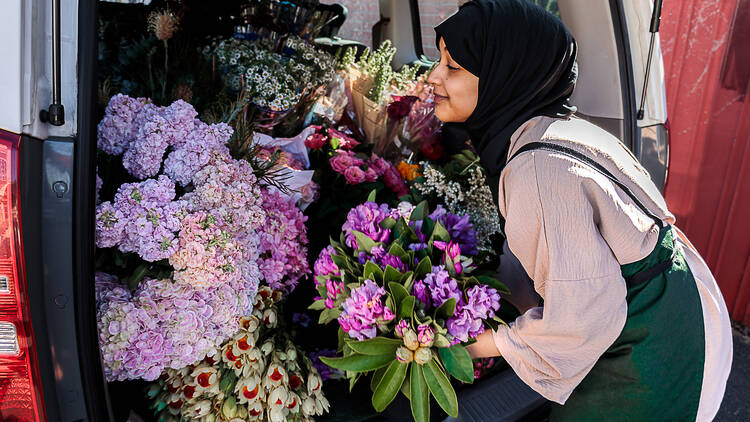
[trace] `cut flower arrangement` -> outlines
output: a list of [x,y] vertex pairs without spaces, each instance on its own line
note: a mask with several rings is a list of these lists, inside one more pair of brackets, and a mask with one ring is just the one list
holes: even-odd
[[500,305],[500,292],[508,291],[500,282],[478,271],[472,258],[478,252],[476,233],[467,216],[458,216],[438,207],[430,213],[425,202],[418,204],[402,203],[395,208],[366,201],[350,211],[339,238],[322,251],[314,266],[316,287],[320,297],[310,307],[321,312],[319,322],[323,324],[336,320],[340,326],[338,358],[320,357],[323,362],[334,368],[345,370],[353,385],[362,375],[371,375],[370,384],[373,391],[372,403],[376,411],[383,411],[401,390],[410,401],[413,415],[416,421],[429,421],[429,400],[430,394],[448,415],[458,416],[457,398],[448,376],[467,383],[474,380],[472,361],[464,345],[483,331],[485,326],[496,328],[502,321],[494,316]]

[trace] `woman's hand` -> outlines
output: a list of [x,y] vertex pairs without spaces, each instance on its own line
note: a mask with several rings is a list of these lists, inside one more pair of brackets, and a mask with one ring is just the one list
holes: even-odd
[[486,330],[476,337],[476,342],[468,346],[467,349],[472,359],[492,357],[499,357],[501,355],[495,344],[492,331],[490,330]]

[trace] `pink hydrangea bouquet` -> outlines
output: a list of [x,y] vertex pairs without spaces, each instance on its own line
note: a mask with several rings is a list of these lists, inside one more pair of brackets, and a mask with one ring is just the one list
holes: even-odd
[[319,357],[328,366],[346,371],[352,383],[362,374],[371,374],[372,402],[375,409],[382,412],[401,390],[410,399],[413,416],[418,421],[429,421],[429,395],[433,397],[447,414],[456,416],[458,411],[456,395],[448,376],[464,382],[474,381],[472,361],[464,345],[482,332],[486,326],[496,328],[502,321],[494,315],[500,308],[500,292],[507,290],[500,282],[479,272],[472,259],[477,253],[477,236],[468,216],[451,214],[440,206],[430,212],[425,201],[416,206],[403,202],[396,208],[367,201],[349,212],[338,241],[332,241],[321,253],[314,265],[315,280],[319,297],[310,308],[321,311],[319,323],[324,324],[337,319],[339,326],[339,350],[342,356],[337,358]]
[[[155,106],[148,99],[136,99],[120,94],[111,99],[99,127],[98,145],[101,152],[115,156],[122,154],[122,168],[137,181],[119,184],[120,180],[104,180],[117,188],[114,197],[97,204],[95,237],[99,253],[125,264],[111,266],[115,274],[97,276],[97,311],[100,344],[107,380],[141,379],[154,380],[167,368],[178,369],[199,362],[235,333],[237,320],[253,311],[252,303],[261,282],[280,293],[290,293],[301,277],[308,273],[306,218],[292,200],[268,189],[256,177],[250,162],[232,157],[226,144],[232,135],[232,128],[223,123],[208,125],[195,118],[197,114],[191,105],[181,100],[166,107]],[[116,275],[128,280],[121,284]]]
[[233,322],[234,335],[203,360],[180,369],[168,369],[147,391],[158,421],[257,421],[284,422],[292,420],[310,421],[328,411],[329,403],[322,391],[323,380],[311,360],[290,339],[279,325],[278,305],[282,294],[263,285],[258,291],[252,314]]

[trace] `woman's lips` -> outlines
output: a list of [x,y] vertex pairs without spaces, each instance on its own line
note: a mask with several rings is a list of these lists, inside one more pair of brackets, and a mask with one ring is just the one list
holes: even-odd
[[436,103],[441,102],[448,99],[448,97],[447,96],[443,96],[438,94],[434,94],[435,101]]

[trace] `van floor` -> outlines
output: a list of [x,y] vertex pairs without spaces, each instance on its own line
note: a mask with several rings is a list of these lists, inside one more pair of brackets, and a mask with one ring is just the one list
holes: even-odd
[[734,353],[732,367],[723,401],[715,421],[720,422],[750,421],[750,388],[750,327],[735,326],[734,333]]

